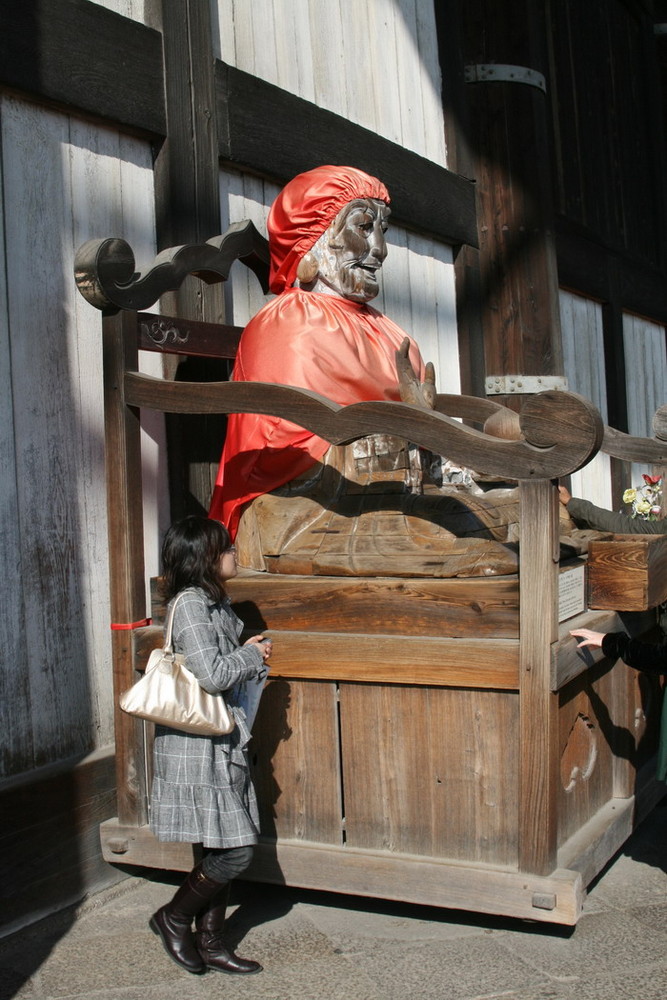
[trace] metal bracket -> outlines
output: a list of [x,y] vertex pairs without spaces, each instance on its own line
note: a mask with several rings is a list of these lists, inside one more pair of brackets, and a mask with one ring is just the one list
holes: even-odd
[[467,83],[473,83],[491,81],[521,83],[536,87],[546,94],[546,80],[542,74],[530,68],[507,64],[480,64],[476,65],[466,65],[464,72],[464,78]]
[[486,378],[485,389],[487,395],[533,394],[548,390],[568,390],[568,383],[567,378],[563,376],[539,376],[511,375],[497,376],[493,375]]

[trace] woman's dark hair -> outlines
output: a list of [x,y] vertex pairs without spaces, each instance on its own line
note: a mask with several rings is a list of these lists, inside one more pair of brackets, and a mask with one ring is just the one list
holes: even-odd
[[201,587],[214,601],[221,601],[225,595],[224,587],[218,577],[218,563],[224,552],[230,548],[230,537],[228,531],[219,521],[196,515],[191,515],[173,523],[165,534],[162,549],[163,578],[161,588],[165,599],[169,600],[183,589],[193,586]]

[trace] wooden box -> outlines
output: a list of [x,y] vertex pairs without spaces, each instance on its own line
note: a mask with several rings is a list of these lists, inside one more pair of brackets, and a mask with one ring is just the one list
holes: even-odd
[[590,542],[589,547],[588,574],[588,606],[592,609],[630,611],[639,611],[651,609],[667,599],[667,535],[623,535],[611,540]]

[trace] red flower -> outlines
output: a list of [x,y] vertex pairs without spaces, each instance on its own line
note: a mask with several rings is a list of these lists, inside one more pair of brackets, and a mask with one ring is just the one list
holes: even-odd
[[661,481],[662,476],[651,476],[643,473],[643,478],[647,485],[658,485]]

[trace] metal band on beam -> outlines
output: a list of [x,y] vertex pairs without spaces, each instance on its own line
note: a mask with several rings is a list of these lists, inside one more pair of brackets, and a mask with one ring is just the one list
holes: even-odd
[[530,68],[507,64],[479,64],[465,66],[464,76],[467,83],[474,83],[491,81],[520,83],[535,87],[546,93],[546,80],[542,74]]

